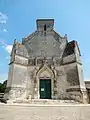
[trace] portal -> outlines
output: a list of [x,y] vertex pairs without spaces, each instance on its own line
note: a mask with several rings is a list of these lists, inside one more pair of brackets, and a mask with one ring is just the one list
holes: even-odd
[[51,79],[40,79],[40,99],[51,99]]

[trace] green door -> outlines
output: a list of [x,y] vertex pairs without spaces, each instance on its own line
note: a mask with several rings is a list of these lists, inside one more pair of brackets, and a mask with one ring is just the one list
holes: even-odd
[[51,79],[40,79],[40,98],[43,99],[51,99]]

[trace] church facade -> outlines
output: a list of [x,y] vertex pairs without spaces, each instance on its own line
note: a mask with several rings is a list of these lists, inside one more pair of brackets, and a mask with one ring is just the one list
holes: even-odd
[[12,49],[10,62],[9,67],[9,72],[8,77],[7,88],[5,94],[5,98],[9,100],[22,99],[33,100],[31,99],[38,100],[42,99],[61,100],[72,100],[77,101],[81,103],[87,103],[88,101],[87,93],[84,81],[83,76],[82,64],[80,58],[80,51],[78,46],[77,41],[74,40],[69,42],[67,39],[67,35],[63,36],[63,37],[58,34],[54,29],[54,19],[38,19],[36,22],[37,30],[27,37],[23,38],[22,39],[22,43],[17,42],[17,40],[14,40],[13,48]]

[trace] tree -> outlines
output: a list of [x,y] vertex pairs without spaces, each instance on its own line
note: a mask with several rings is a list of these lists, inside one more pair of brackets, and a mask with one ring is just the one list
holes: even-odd
[[3,83],[4,88],[6,89],[7,84],[7,80],[6,79]]
[[2,83],[0,83],[0,93],[4,93],[6,88],[7,82],[7,80],[6,80]]
[[4,93],[4,87],[2,83],[0,83],[0,93]]

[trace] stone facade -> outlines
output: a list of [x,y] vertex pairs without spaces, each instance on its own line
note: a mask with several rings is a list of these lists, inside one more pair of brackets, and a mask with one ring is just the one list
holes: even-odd
[[54,20],[52,19],[38,19],[36,22],[37,26],[37,30],[27,37],[22,39],[22,43],[20,43],[15,40],[13,46],[13,48],[11,53],[11,57],[8,78],[6,93],[5,93],[4,97],[10,100],[20,99],[24,100],[25,99],[31,100],[32,99],[40,99],[40,79],[44,79],[45,80],[50,79],[51,81],[51,99],[56,100],[74,100],[82,103],[86,103],[88,102],[88,98],[86,89],[85,84],[83,78],[82,64],[80,58],[80,51],[77,42],[75,41],[68,42],[66,34],[63,38],[57,33],[54,30]]

